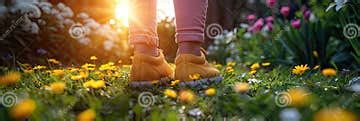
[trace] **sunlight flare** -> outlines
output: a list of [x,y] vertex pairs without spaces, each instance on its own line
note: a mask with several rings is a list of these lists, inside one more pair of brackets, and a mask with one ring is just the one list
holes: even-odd
[[128,26],[129,22],[128,23],[129,13],[129,1],[127,0],[119,0],[118,2],[117,0],[115,11],[115,16],[116,20],[120,22],[122,25],[127,26]]

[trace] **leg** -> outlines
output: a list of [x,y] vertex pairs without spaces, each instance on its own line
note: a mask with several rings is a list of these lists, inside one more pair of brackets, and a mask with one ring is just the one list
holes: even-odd
[[[219,75],[219,71],[211,66],[205,59],[205,54],[201,52],[201,46],[204,42],[204,32],[206,15],[208,0],[174,0],[176,19],[176,30],[177,34],[176,35],[177,41],[179,45],[178,55],[175,61],[176,66],[175,73],[175,78],[184,82],[181,83],[188,83],[188,81],[198,81],[203,82],[198,79],[202,78],[208,80]],[[190,84],[195,84],[192,82],[190,82]]]
[[157,6],[157,0],[131,0],[130,3],[130,13],[131,15],[129,19],[129,38],[130,44],[134,46],[136,52],[142,53],[150,55],[156,56],[158,52],[157,53],[158,39],[156,29],[157,25],[156,18],[157,14],[156,10]]
[[169,64],[166,61],[162,52],[157,50],[158,44],[158,39],[156,29],[157,25],[156,22],[156,5],[157,0],[131,0],[131,17],[129,20],[129,32],[130,30],[129,40],[131,45],[134,45],[135,49],[134,55],[133,57],[130,75],[130,79],[131,81],[130,85],[136,86],[137,85],[152,85],[155,80],[159,80],[165,77],[173,77],[173,70]]
[[197,55],[200,55],[200,48],[201,46],[204,42],[204,31],[206,15],[208,0],[174,0],[175,11],[176,19],[176,35],[177,43],[179,44],[179,48],[178,53],[185,53]]

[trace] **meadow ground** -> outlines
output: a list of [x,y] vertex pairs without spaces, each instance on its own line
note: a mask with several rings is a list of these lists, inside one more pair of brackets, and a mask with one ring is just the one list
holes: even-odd
[[[360,112],[360,101],[358,89],[354,84],[356,80],[356,74],[344,71],[340,72],[331,69],[325,70],[303,66],[294,67],[293,69],[285,67],[274,67],[269,63],[257,63],[247,66],[240,63],[230,62],[225,65],[213,64],[220,69],[224,80],[218,84],[201,85],[194,87],[181,87],[178,80],[169,80],[168,86],[157,86],[155,83],[153,88],[132,88],[128,87],[130,65],[122,65],[117,63],[97,64],[96,59],[92,58],[91,63],[76,67],[62,67],[56,59],[49,60],[49,66],[32,66],[22,63],[22,68],[16,71],[10,71],[6,68],[1,68],[6,73],[0,79],[3,105],[0,109],[1,120],[29,118],[31,120],[84,120],[88,119],[105,120],[139,120],[143,119],[154,120],[165,119],[169,120],[188,119],[216,119],[220,120],[227,119],[272,120],[312,120],[323,121],[340,117],[345,121],[353,121]],[[195,79],[200,78],[195,75],[191,75]]]

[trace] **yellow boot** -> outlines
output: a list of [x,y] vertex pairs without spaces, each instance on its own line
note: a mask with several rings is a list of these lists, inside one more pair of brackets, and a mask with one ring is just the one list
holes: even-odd
[[173,78],[173,69],[167,62],[161,50],[159,50],[159,56],[157,57],[152,56],[140,53],[135,53],[133,59],[130,75],[130,86],[136,87],[139,86],[151,86],[151,85],[160,81],[165,78]]
[[176,66],[175,73],[175,79],[181,81],[179,85],[182,86],[188,85],[191,86],[195,86],[200,85],[204,83],[216,82],[217,83],[222,80],[222,76],[221,78],[220,73],[216,68],[212,67],[207,61],[204,52],[202,52],[200,57],[192,54],[182,54],[178,55],[175,61]]

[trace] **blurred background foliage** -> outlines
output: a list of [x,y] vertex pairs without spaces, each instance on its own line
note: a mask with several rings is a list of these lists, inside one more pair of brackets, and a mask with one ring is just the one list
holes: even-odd
[[[252,15],[255,16],[254,20],[243,22],[235,31],[227,32],[215,39],[214,44],[209,47],[210,57],[218,62],[224,63],[230,61],[239,61],[249,65],[258,62],[270,62],[276,65],[280,65],[291,66],[299,64],[307,64],[311,67],[319,66],[323,68],[332,67],[345,71],[359,71],[359,43],[358,30],[353,30],[356,37],[351,39],[347,38],[343,35],[350,32],[344,32],[345,26],[349,24],[358,24],[359,18],[358,14],[360,2],[351,0],[345,3],[340,4],[329,0],[312,0],[305,3],[303,1],[289,2],[285,4],[275,5],[280,7],[267,7],[267,11],[260,15],[256,13],[249,14],[247,18]],[[280,9],[283,7],[290,7],[290,13],[286,17]],[[337,5],[342,5],[339,9],[334,7],[331,9],[331,2]],[[272,22],[267,21],[269,17],[273,18]],[[252,30],[255,26],[258,30]]]
[[[206,37],[207,42],[204,47],[208,49],[210,59],[219,63],[224,63],[230,61],[236,61],[248,64],[259,62],[270,62],[274,64],[289,66],[300,64],[308,64],[312,67],[319,65],[323,67],[332,67],[345,70],[359,70],[360,56],[360,46],[359,37],[348,39],[343,34],[343,28],[350,23],[359,23],[359,2],[355,0],[350,0],[342,6],[327,9],[333,1],[329,0],[281,0],[271,7],[267,6],[267,0],[209,0],[207,25],[216,23],[221,25],[223,30],[222,34],[213,39]],[[55,58],[61,61],[65,65],[75,65],[86,62],[90,56],[96,55],[101,62],[120,61],[125,64],[130,64],[131,50],[127,43],[128,27],[121,24],[121,21],[113,20],[115,6],[112,0],[96,1],[74,0],[59,0],[41,1],[36,4],[9,0],[1,2],[0,32],[5,33],[13,26],[15,21],[22,18],[22,22],[0,41],[1,65],[14,66],[18,63],[47,64],[46,58]],[[158,22],[158,30],[160,41],[160,48],[165,50],[168,60],[172,60],[176,57],[175,29],[172,18],[166,18]],[[69,35],[69,30],[73,24],[82,24],[86,31],[86,36],[75,39]],[[289,7],[289,14],[285,16],[281,12],[282,7]],[[37,16],[28,16],[21,18],[24,13],[34,11]],[[254,16],[253,20],[249,20],[250,15]],[[268,22],[270,16],[273,20]],[[258,30],[252,30],[256,26]]]

